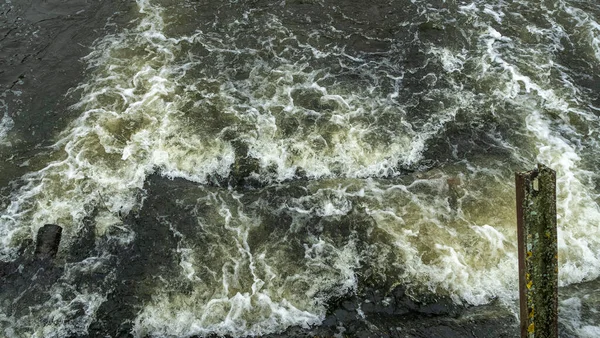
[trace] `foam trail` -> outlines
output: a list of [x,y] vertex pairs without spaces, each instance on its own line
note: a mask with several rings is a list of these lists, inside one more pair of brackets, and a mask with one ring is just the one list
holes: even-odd
[[10,143],[8,139],[8,132],[13,128],[14,124],[14,122],[7,113],[5,113],[0,121],[0,145],[10,145]]
[[[568,332],[582,338],[589,338],[598,337],[600,334],[600,326],[590,321],[583,318],[583,314],[584,312],[581,298],[575,296],[567,299],[561,300],[559,303],[559,310],[561,314],[559,321],[567,328]],[[591,312],[596,313],[596,309],[592,309]],[[589,294],[584,297],[589,298]]]
[[[355,272],[359,256],[352,244],[341,248],[324,238],[301,238],[313,243],[303,245],[295,240],[267,240],[260,228],[269,225],[245,214],[246,208],[240,199],[243,195],[235,196],[221,193],[209,194],[197,201],[197,208],[204,210],[196,220],[208,235],[217,240],[202,246],[195,245],[196,240],[179,233],[182,239],[179,246],[181,275],[169,277],[192,286],[192,292],[178,291],[158,292],[136,318],[134,331],[137,336],[156,336],[173,335],[182,337],[213,334],[241,336],[267,334],[294,325],[307,328],[322,321],[326,312],[325,301],[333,295],[342,295],[355,290],[357,282]],[[281,226],[271,230],[284,235],[280,238],[298,236]],[[281,254],[297,256],[295,262],[277,259]],[[224,261],[214,261],[213,255],[220,256]],[[174,229],[181,225],[171,224]],[[301,251],[296,253],[294,247]]]
[[[600,221],[600,209],[594,192],[590,189],[595,174],[580,167],[581,157],[577,154],[578,150],[556,131],[541,111],[535,108],[527,107],[530,112],[525,118],[527,130],[532,133],[537,150],[536,161],[543,163],[557,171],[557,201],[559,249],[559,276],[561,285],[597,278],[600,274],[600,229],[597,225]],[[585,118],[592,125],[597,125],[599,119],[591,112],[583,110],[562,98],[553,89],[547,89],[528,76],[522,74],[518,68],[505,61],[493,47],[494,42],[503,40],[502,36],[494,29],[489,28],[488,52],[492,61],[506,71],[510,81],[503,93],[507,99],[518,101],[523,92],[535,94],[542,99],[544,110],[551,112],[557,111],[562,117],[571,114]],[[565,128],[569,134],[579,137],[575,127]]]
[[581,45],[589,47],[592,51],[597,63],[600,62],[600,23],[594,18],[593,14],[589,13],[584,10],[571,5],[567,2],[563,1],[559,1],[561,8],[577,22],[576,26],[578,33],[574,34],[578,38],[577,42],[581,47]]
[[[231,147],[219,141],[204,140],[198,135],[192,135],[184,140],[178,136],[188,133],[178,120],[177,97],[174,93],[174,75],[180,70],[171,64],[178,40],[168,39],[161,31],[163,24],[160,11],[145,1],[139,0],[141,17],[139,25],[130,31],[108,36],[96,42],[92,52],[86,59],[91,69],[91,78],[76,89],[82,91],[81,101],[72,108],[83,112],[59,136],[45,167],[22,176],[22,186],[12,194],[10,202],[0,215],[0,233],[2,240],[0,259],[7,260],[14,258],[21,241],[32,237],[44,223],[59,223],[64,229],[61,250],[69,249],[71,238],[80,228],[83,219],[98,208],[98,214],[95,219],[97,237],[109,234],[118,236],[122,246],[130,243],[133,238],[127,230],[119,226],[121,217],[141,203],[141,189],[147,175],[157,170],[173,176],[180,176],[202,182],[209,173],[226,175],[233,158]],[[10,323],[5,332],[36,337],[63,337],[86,334],[98,308],[105,301],[109,288],[105,285],[88,289],[86,285],[70,285],[95,269],[110,271],[114,262],[107,258],[92,262],[88,259],[74,265],[65,267],[65,274],[47,290],[52,297],[44,303],[30,308],[30,315],[14,318],[2,313],[4,323]],[[126,54],[131,47],[143,48],[147,52],[133,56]],[[110,273],[103,279],[89,283],[111,283]],[[2,123],[10,125],[6,117]]]
[[[83,91],[82,99],[73,108],[83,112],[62,134],[54,146],[53,160],[40,170],[25,175],[22,179],[25,183],[11,198],[9,206],[0,216],[0,232],[3,244],[0,254],[3,260],[13,256],[15,248],[11,241],[30,236],[44,223],[57,223],[65,226],[66,239],[92,208],[100,207],[98,230],[100,234],[112,225],[120,222],[114,215],[126,214],[139,203],[138,193],[147,175],[158,169],[166,174],[203,182],[210,173],[226,176],[233,157],[231,146],[218,140],[205,140],[199,135],[191,135],[184,140],[179,136],[188,133],[178,119],[177,97],[174,93],[176,86],[173,79],[181,70],[171,64],[179,40],[166,38],[161,31],[163,24],[160,11],[145,1],[138,1],[142,16],[139,26],[132,31],[108,36],[97,42],[93,51],[86,59],[94,71],[91,80],[77,88]],[[147,49],[152,52],[131,57],[123,53],[133,46]]]
[[600,274],[600,231],[598,224],[600,217],[600,211],[594,194],[589,191],[590,182],[594,174],[578,168],[577,166],[581,159],[572,147],[563,139],[552,134],[547,121],[538,113],[536,112],[527,117],[527,127],[539,138],[538,145],[539,151],[538,160],[543,163],[548,163],[557,173],[557,209],[559,229],[559,274],[560,284],[563,285],[597,278]]

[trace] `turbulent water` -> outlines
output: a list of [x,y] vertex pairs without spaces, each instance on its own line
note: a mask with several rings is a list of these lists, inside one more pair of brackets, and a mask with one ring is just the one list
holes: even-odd
[[[600,5],[593,0],[501,1],[320,1],[202,1],[138,0],[128,24],[98,39],[82,61],[87,68],[79,84],[62,94],[77,98],[54,131],[23,156],[9,156],[23,151],[27,130],[5,99],[0,102],[0,169],[17,177],[3,187],[0,203],[0,261],[15,261],[43,224],[54,223],[65,228],[57,263],[62,268],[43,287],[33,282],[21,291],[0,291],[0,330],[6,337],[57,337],[86,336],[101,320],[102,307],[131,283],[125,319],[135,337],[186,337],[210,334],[240,336],[281,332],[289,327],[322,324],[330,301],[359,291],[365,284],[387,289],[401,284],[414,299],[431,293],[463,305],[481,305],[496,301],[514,312],[518,288],[514,172],[533,168],[539,161],[558,171],[559,285],[564,286],[600,277]],[[582,311],[582,303],[597,299],[584,292],[561,301],[561,320],[570,336],[593,337],[600,335],[600,319],[594,310]],[[84,255],[75,254],[84,237],[93,244]],[[18,112],[35,121],[36,111]],[[15,94],[12,87],[3,97]]]

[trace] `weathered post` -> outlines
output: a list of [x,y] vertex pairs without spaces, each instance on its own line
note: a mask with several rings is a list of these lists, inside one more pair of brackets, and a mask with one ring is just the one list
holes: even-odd
[[538,168],[529,172],[515,173],[516,187],[518,234],[520,313],[521,338],[558,338],[558,273],[556,195],[556,173],[551,169],[538,163]]
[[38,230],[35,252],[35,256],[40,259],[50,259],[55,257],[58,251],[62,233],[62,229],[60,226],[52,224],[46,224]]

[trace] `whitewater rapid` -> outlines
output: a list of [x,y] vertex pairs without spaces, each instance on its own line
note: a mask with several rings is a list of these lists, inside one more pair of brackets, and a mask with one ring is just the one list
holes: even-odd
[[[211,334],[241,336],[280,332],[291,326],[319,325],[326,317],[328,301],[358,292],[364,280],[382,280],[387,285],[404,285],[412,297],[431,292],[463,305],[482,305],[497,300],[512,311],[517,294],[517,259],[513,173],[543,163],[558,172],[559,284],[564,286],[600,277],[600,214],[598,189],[600,110],[582,75],[563,60],[563,51],[576,45],[588,71],[600,70],[600,10],[581,9],[579,1],[551,1],[537,9],[525,2],[503,3],[484,1],[439,6],[413,0],[399,13],[377,9],[385,28],[371,29],[364,17],[323,1],[313,5],[323,10],[296,16],[283,5],[272,11],[229,4],[230,11],[219,18],[191,18],[195,4],[176,5],[166,1],[137,0],[138,12],[131,28],[100,38],[83,61],[87,64],[86,79],[69,91],[81,97],[70,109],[79,113],[38,158],[20,164],[27,170],[4,198],[0,215],[0,260],[9,262],[19,256],[19,246],[49,222],[64,227],[61,253],[66,259],[63,275],[46,291],[50,296],[23,316],[0,309],[0,324],[7,336],[58,337],[85,335],[119,281],[119,248],[136,247],[140,235],[130,221],[157,192],[147,186],[150,175],[193,182],[173,203],[187,215],[183,223],[165,206],[146,227],[167,229],[177,244],[169,249],[168,271],[142,276],[139,283],[155,285],[130,322],[135,337],[186,337]],[[69,251],[92,217],[96,255],[77,261],[69,260]],[[590,337],[599,331],[597,322],[589,323],[570,315],[571,331]],[[0,147],[11,147],[9,136],[14,121],[5,113],[0,121]],[[580,297],[561,302],[564,309],[581,309]],[[102,270],[103,281],[81,282]],[[404,15],[404,21],[391,21],[387,15]]]

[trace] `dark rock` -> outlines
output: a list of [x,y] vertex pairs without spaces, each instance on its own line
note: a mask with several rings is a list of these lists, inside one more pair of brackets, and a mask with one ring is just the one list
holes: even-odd
[[35,256],[40,259],[53,258],[55,257],[58,251],[62,233],[62,229],[60,226],[52,224],[47,224],[40,228],[37,235],[37,239],[35,252]]

